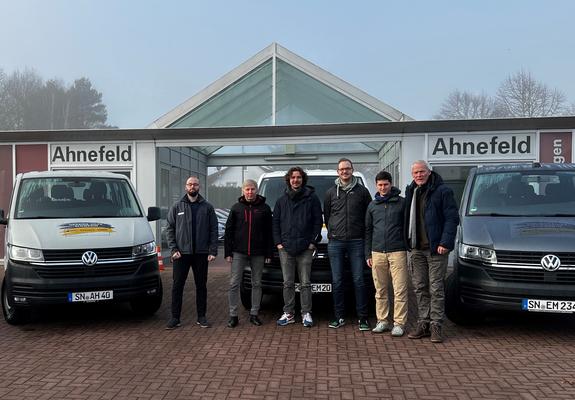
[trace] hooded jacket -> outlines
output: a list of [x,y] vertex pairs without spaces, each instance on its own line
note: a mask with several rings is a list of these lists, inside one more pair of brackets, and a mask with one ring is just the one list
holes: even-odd
[[278,199],[275,205],[273,213],[273,238],[275,246],[282,244],[285,249],[290,255],[295,256],[308,249],[310,244],[316,245],[321,239],[322,215],[321,204],[312,186],[304,186],[299,194],[292,199],[288,194],[290,189],[286,189],[285,194]]
[[[424,214],[425,227],[430,247],[432,254],[437,254],[437,247],[440,245],[450,250],[454,249],[455,238],[459,221],[458,209],[454,197],[452,190],[445,185],[440,175],[431,170],[431,174],[426,184],[427,188],[425,199]],[[409,223],[410,209],[414,191],[417,186],[413,180],[406,188],[405,220],[404,227],[406,239],[409,235]]]
[[[218,238],[218,221],[213,206],[205,200],[202,196],[198,194],[197,202],[196,225],[192,226],[192,205],[186,193],[183,198],[174,204],[168,213],[167,220],[168,224],[166,229],[168,244],[171,250],[172,254],[178,251],[183,254],[207,254],[217,256]],[[195,229],[196,245],[196,249],[193,248],[192,237],[192,229]]]
[[246,255],[265,256],[270,259],[273,254],[272,217],[271,209],[266,203],[265,197],[257,195],[254,201],[250,202],[246,200],[244,196],[240,196],[237,203],[232,206],[226,224],[224,244],[225,257],[232,256],[233,251]]
[[365,227],[364,224],[366,210],[371,201],[371,197],[369,191],[362,185],[357,183],[352,189],[345,191],[335,185],[330,188],[326,191],[324,202],[324,218],[328,233],[328,239],[343,240],[363,239]]
[[407,247],[405,236],[404,223],[405,199],[400,196],[401,191],[396,187],[392,187],[389,194],[384,197],[377,196],[369,205],[365,217],[365,258],[370,259],[372,251],[385,253],[399,251],[405,251]]

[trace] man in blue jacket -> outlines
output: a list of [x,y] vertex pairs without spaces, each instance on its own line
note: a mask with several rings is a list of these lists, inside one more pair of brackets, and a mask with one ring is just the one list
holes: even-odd
[[277,325],[284,326],[295,322],[295,274],[297,269],[301,286],[300,295],[302,322],[305,327],[313,327],[313,320],[311,315],[312,301],[312,295],[310,278],[313,255],[317,244],[321,238],[322,218],[321,204],[313,187],[307,186],[307,175],[301,167],[291,167],[285,175],[286,186],[285,194],[278,199],[275,205],[273,213],[273,233],[274,243],[278,249],[283,278],[283,295],[284,303],[283,314],[277,321]]
[[207,285],[208,263],[216,258],[218,242],[218,222],[213,206],[209,203],[199,194],[200,186],[198,177],[193,176],[187,179],[185,189],[186,193],[183,198],[174,204],[168,213],[167,220],[168,224],[166,229],[168,244],[171,250],[173,265],[173,280],[171,312],[172,316],[165,328],[169,330],[179,327],[184,287],[191,266],[193,272],[196,290],[197,324],[204,328],[211,327],[206,319],[207,299]]
[[444,281],[446,273],[449,253],[454,247],[456,232],[459,219],[457,207],[452,190],[445,185],[440,175],[430,170],[429,165],[424,160],[419,160],[412,163],[411,170],[413,181],[406,189],[406,235],[411,251],[412,277],[418,304],[418,322],[416,330],[407,335],[411,339],[418,339],[431,336],[431,342],[438,343],[443,342],[442,325],[445,313],[444,306]]

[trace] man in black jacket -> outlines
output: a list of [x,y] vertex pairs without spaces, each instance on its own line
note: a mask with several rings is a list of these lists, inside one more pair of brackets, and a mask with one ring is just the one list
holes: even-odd
[[242,184],[242,194],[237,203],[232,206],[226,223],[224,247],[226,261],[231,263],[231,272],[229,294],[229,310],[230,316],[227,327],[234,328],[238,323],[238,308],[240,293],[240,288],[244,267],[250,264],[251,274],[251,299],[250,322],[257,326],[263,325],[258,316],[262,295],[261,283],[263,267],[265,261],[269,262],[273,254],[272,219],[272,213],[270,207],[265,203],[266,198],[257,194],[257,184],[254,180],[248,179]]
[[350,159],[344,158],[339,160],[337,169],[338,177],[335,181],[335,185],[326,191],[324,202],[324,218],[328,233],[328,252],[332,274],[333,296],[335,317],[329,324],[329,328],[338,328],[345,325],[344,280],[344,270],[346,266],[346,254],[349,261],[355,294],[359,330],[366,331],[370,329],[368,318],[367,302],[363,272],[365,265],[364,248],[365,214],[371,199],[370,193],[358,180],[353,174],[353,165]]
[[[365,221],[365,252],[368,264],[372,269],[372,273],[375,289],[376,313],[378,321],[376,326],[372,331],[377,334],[391,329],[391,335],[398,337],[404,335],[408,312],[408,275],[406,249],[407,249],[404,232],[404,221],[405,199],[400,196],[401,191],[392,185],[392,175],[384,170],[377,174],[375,179],[378,192],[368,208]],[[389,302],[388,288],[390,274],[394,293],[393,330],[388,320],[390,307]]]
[[321,204],[313,188],[307,185],[307,174],[299,167],[293,167],[288,170],[285,177],[287,187],[284,195],[277,200],[273,213],[273,238],[279,254],[283,277],[283,293],[284,303],[283,314],[277,321],[278,326],[284,326],[295,322],[295,273],[297,268],[301,287],[300,292],[302,322],[305,327],[313,327],[313,320],[311,315],[312,299],[310,276],[313,253],[319,240],[321,240],[322,215]]
[[442,325],[445,313],[444,304],[444,283],[447,267],[449,251],[453,250],[459,217],[457,207],[452,190],[445,185],[440,175],[432,171],[424,160],[419,160],[412,163],[411,170],[413,181],[406,189],[406,220],[405,224],[406,234],[411,251],[412,279],[418,304],[418,324],[416,330],[407,335],[411,339],[418,339],[431,336],[431,341],[435,343],[443,342]]
[[173,265],[173,280],[171,312],[172,316],[165,329],[174,329],[180,326],[180,316],[182,307],[183,291],[191,265],[193,272],[196,290],[197,324],[204,328],[211,327],[206,319],[207,299],[207,285],[208,263],[217,257],[218,224],[216,215],[213,206],[209,203],[199,194],[200,186],[199,179],[193,175],[187,179],[185,189],[186,193],[183,198],[174,204],[168,213],[167,220],[168,224],[166,228],[168,243],[171,250]]

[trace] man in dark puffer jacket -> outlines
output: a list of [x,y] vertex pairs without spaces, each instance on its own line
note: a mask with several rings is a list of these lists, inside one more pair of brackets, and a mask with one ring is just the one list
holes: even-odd
[[438,343],[443,342],[442,325],[445,313],[444,304],[444,281],[446,273],[449,253],[454,247],[455,238],[459,219],[457,207],[452,190],[445,185],[440,175],[430,170],[429,165],[424,160],[414,161],[411,167],[413,181],[406,189],[406,220],[405,227],[409,245],[411,249],[412,277],[418,304],[418,324],[416,329],[407,336],[412,339],[418,339],[431,336],[431,342]]
[[288,170],[285,177],[287,187],[284,195],[277,200],[273,213],[273,236],[275,245],[278,249],[283,277],[283,293],[284,303],[283,314],[277,321],[277,325],[284,326],[295,322],[294,312],[295,306],[295,274],[297,270],[300,279],[301,289],[300,293],[302,320],[304,327],[313,327],[313,320],[311,315],[312,297],[310,276],[313,254],[317,244],[321,239],[322,217],[321,204],[313,188],[307,185],[307,174],[299,167],[293,167]]
[[263,267],[265,261],[269,262],[273,253],[272,220],[272,213],[270,207],[265,203],[265,198],[257,194],[257,183],[250,179],[244,182],[242,186],[242,195],[232,207],[226,223],[224,247],[226,260],[231,264],[231,272],[229,294],[229,306],[230,318],[228,322],[228,327],[234,328],[238,323],[239,290],[244,268],[248,263],[251,267],[251,280],[252,288],[251,299],[250,322],[259,327],[262,323],[258,316],[262,294],[261,283]]
[[[408,314],[408,276],[406,246],[404,230],[405,199],[400,196],[401,191],[392,185],[392,175],[385,171],[380,171],[375,177],[378,192],[368,208],[365,220],[365,252],[368,264],[372,269],[372,273],[375,289],[376,313],[378,321],[376,326],[372,331],[376,333],[381,333],[391,329],[391,336],[403,336]],[[393,330],[388,322],[389,310],[388,285],[390,275],[394,293]]]

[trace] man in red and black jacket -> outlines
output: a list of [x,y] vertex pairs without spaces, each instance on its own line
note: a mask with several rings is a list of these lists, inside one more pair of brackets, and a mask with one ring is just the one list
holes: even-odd
[[231,265],[231,272],[229,294],[229,307],[230,317],[227,326],[232,328],[238,326],[238,307],[240,294],[239,290],[244,268],[248,263],[251,267],[252,290],[251,299],[250,322],[259,327],[262,323],[258,316],[262,296],[261,281],[262,273],[265,261],[269,262],[273,253],[272,214],[270,207],[266,203],[264,197],[257,194],[257,183],[252,180],[246,180],[242,186],[242,195],[232,207],[226,223],[224,244],[225,258]]

